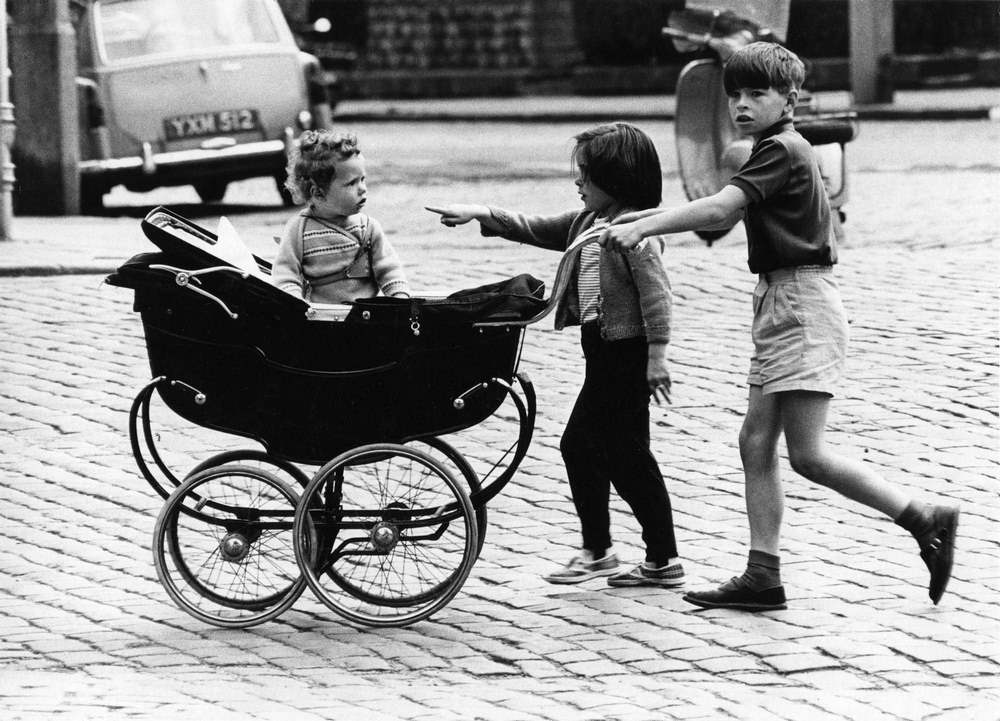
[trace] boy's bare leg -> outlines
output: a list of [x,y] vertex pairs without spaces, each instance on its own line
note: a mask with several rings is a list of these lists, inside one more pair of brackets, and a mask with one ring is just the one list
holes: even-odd
[[784,499],[779,467],[778,442],[781,432],[781,416],[778,395],[764,395],[760,386],[750,386],[747,412],[739,436],[740,453],[744,471],[746,505],[750,530],[750,548],[777,556],[779,552],[780,535],[784,506]]
[[784,504],[777,449],[781,431],[780,401],[776,395],[764,395],[760,386],[750,386],[747,414],[740,432],[740,451],[744,469],[746,502],[751,538],[751,545],[747,566],[743,574],[712,590],[688,592],[683,598],[696,605],[711,608],[732,608],[755,611],[786,608],[784,590],[781,584],[778,551]]
[[794,471],[809,480],[827,487],[851,499],[883,513],[892,519],[898,518],[911,499],[899,489],[885,481],[865,464],[832,452],[825,443],[825,432],[830,398],[826,394],[805,392],[788,392],[780,394],[780,406],[781,422],[785,435],[790,463]]
[[744,467],[748,515],[751,532],[751,549],[747,569],[742,576],[732,579],[715,590],[685,594],[684,599],[699,606],[760,610],[780,609],[785,607],[778,552],[783,506],[783,495],[777,461],[777,441],[781,431],[785,433],[790,462],[796,472],[847,497],[884,513],[913,534],[920,547],[920,554],[931,574],[929,596],[936,605],[940,599],[951,575],[954,537],[957,529],[958,509],[926,505],[911,499],[899,489],[886,482],[865,464],[831,452],[825,445],[825,430],[830,399],[821,393],[791,392],[764,396],[759,387],[751,386],[748,410],[740,436],[740,448]]
[[920,554],[930,572],[929,596],[936,605],[943,594],[951,574],[953,559],[953,547],[959,513],[957,508],[924,504],[911,498],[901,490],[885,481],[865,464],[833,453],[826,446],[824,436],[830,398],[822,394],[801,392],[781,393],[781,417],[792,468],[807,479],[830,488],[847,497],[885,514],[914,535],[920,547]]

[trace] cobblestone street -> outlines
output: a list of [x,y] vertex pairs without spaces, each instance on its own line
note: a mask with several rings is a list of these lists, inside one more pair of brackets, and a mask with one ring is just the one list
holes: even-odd
[[[759,615],[693,610],[674,591],[608,590],[599,580],[568,589],[546,585],[538,575],[570,555],[578,536],[558,454],[558,439],[580,375],[576,333],[530,328],[521,365],[538,388],[540,413],[535,440],[520,474],[491,505],[486,548],[461,593],[431,621],[399,630],[366,630],[346,625],[307,594],[277,622],[238,633],[205,627],[172,605],[155,579],[148,545],[159,502],[134,470],[125,430],[130,398],[149,376],[140,327],[128,292],[104,286],[98,276],[3,279],[3,432],[0,504],[5,540],[0,556],[1,691],[10,718],[168,716],[175,712],[217,718],[360,718],[454,719],[763,718],[799,719],[995,718],[998,678],[996,500],[996,262],[992,245],[972,245],[958,253],[939,248],[910,253],[902,266],[892,251],[871,252],[868,275],[853,274],[849,251],[841,275],[855,336],[851,380],[835,410],[830,440],[920,496],[941,495],[964,506],[953,582],[939,608],[926,599],[924,570],[910,538],[880,518],[786,472],[788,499],[784,557],[790,610]],[[740,569],[746,539],[736,435],[745,401],[746,305],[752,278],[745,272],[741,247],[683,247],[670,254],[679,317],[672,354],[675,382],[673,406],[654,410],[654,444],[672,494],[689,587],[722,580]],[[552,259],[528,248],[494,254],[491,271],[499,275],[542,267]],[[616,498],[614,521],[619,551],[638,560],[641,547],[632,518]],[[467,259],[424,248],[413,274],[442,284],[441,270]],[[495,418],[458,443],[478,463],[490,456],[480,439],[505,430]],[[185,451],[211,443],[206,432],[176,429]]]
[[[0,277],[0,700],[4,719],[302,719],[580,721],[613,719],[847,721],[934,719],[996,721],[1000,702],[1000,605],[998,369],[1000,342],[995,172],[969,154],[967,168],[912,167],[889,151],[883,159],[859,155],[846,244],[837,271],[851,323],[849,379],[832,409],[828,440],[837,450],[866,461],[892,482],[924,500],[939,497],[962,506],[953,579],[939,607],[927,600],[925,569],[912,539],[892,522],[796,476],[782,459],[787,497],[782,555],[789,610],[759,614],[695,609],[673,590],[608,588],[601,578],[570,588],[546,584],[539,576],[567,560],[578,543],[578,529],[557,446],[583,373],[577,331],[554,332],[550,320],[528,328],[521,364],[538,392],[539,417],[528,456],[510,485],[491,503],[485,548],[460,593],[431,619],[400,630],[351,626],[306,593],[278,620],[244,631],[205,626],[174,605],[156,579],[150,546],[160,501],[137,472],[127,434],[129,404],[150,375],[139,316],[132,312],[132,292],[103,284],[103,274]],[[673,239],[665,256],[676,300],[671,356],[673,405],[653,408],[653,446],[671,494],[688,589],[714,584],[741,572],[748,543],[737,435],[745,408],[752,277],[738,232],[709,249],[692,237]],[[526,271],[551,283],[558,255],[479,238],[474,228],[445,231],[419,215],[421,206],[443,198],[483,200],[480,181],[405,183],[387,179],[377,191],[378,211],[418,288],[463,288]],[[158,437],[169,450],[168,465],[184,470],[217,451],[248,442],[187,425],[160,408]],[[24,220],[32,228],[89,228],[79,241],[113,233],[122,243],[104,253],[112,267],[146,245],[136,219]],[[553,176],[498,184],[497,203],[521,209],[558,210],[573,188]],[[450,439],[481,472],[491,465],[515,424],[504,412]],[[616,496],[612,516],[617,552],[628,562],[642,560],[637,523]],[[267,246],[285,210],[233,218]]]

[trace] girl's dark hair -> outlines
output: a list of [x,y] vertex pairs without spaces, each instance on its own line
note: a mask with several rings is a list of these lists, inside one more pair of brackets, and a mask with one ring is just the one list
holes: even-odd
[[318,131],[306,131],[302,133],[295,148],[289,154],[285,187],[291,194],[296,203],[303,203],[318,194],[323,195],[336,175],[336,163],[357,155],[361,152],[355,135],[351,133],[337,133],[322,130]]
[[579,167],[584,177],[624,206],[640,210],[658,207],[662,198],[662,176],[660,163],[656,149],[650,138],[641,130],[625,122],[615,122],[594,127],[575,136],[576,144],[571,157]]
[[726,93],[731,94],[741,88],[772,88],[786,94],[793,90],[800,90],[805,77],[805,68],[803,62],[795,53],[780,45],[768,42],[754,42],[740,48],[725,62],[723,80]]

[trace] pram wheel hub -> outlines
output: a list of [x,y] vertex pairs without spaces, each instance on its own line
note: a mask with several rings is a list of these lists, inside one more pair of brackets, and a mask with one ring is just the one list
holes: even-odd
[[379,553],[386,554],[394,548],[400,537],[399,530],[395,525],[385,522],[381,522],[374,526],[370,534],[370,541],[375,550]]
[[243,534],[237,533],[228,533],[219,545],[221,555],[223,559],[229,562],[238,562],[244,559],[248,555],[250,548],[250,544],[247,538]]

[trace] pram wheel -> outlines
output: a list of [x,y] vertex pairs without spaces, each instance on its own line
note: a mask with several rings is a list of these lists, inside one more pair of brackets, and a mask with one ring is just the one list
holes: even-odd
[[[439,437],[433,436],[415,442],[424,443],[453,464],[465,480],[469,487],[470,496],[481,490],[482,485],[477,474],[463,454]],[[478,539],[476,557],[480,556],[484,545],[488,522],[487,508],[485,504],[480,506],[474,505],[477,523]]]
[[[252,626],[274,618],[289,608],[301,594],[305,586],[294,557],[292,522],[298,496],[286,483],[265,470],[236,465],[223,465],[208,468],[189,477],[170,496],[161,510],[154,529],[153,552],[157,575],[170,597],[184,610],[196,618],[212,625],[231,628]],[[310,531],[308,518],[303,524],[302,533],[308,535]]]
[[467,493],[444,465],[419,449],[397,444],[374,444],[347,451],[323,466],[306,487],[295,515],[294,540],[296,555],[306,582],[322,602],[349,621],[372,626],[403,626],[425,619],[448,603],[463,585],[475,561],[479,541],[475,512]]
[[247,467],[266,471],[276,476],[284,482],[295,481],[293,486],[306,487],[310,477],[293,463],[276,457],[264,451],[257,449],[237,449],[219,453],[197,464],[186,476],[186,479],[208,468],[232,464],[236,464]]

